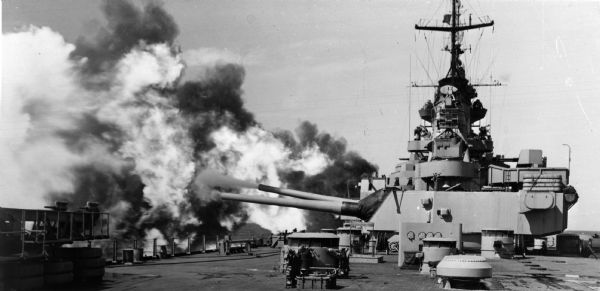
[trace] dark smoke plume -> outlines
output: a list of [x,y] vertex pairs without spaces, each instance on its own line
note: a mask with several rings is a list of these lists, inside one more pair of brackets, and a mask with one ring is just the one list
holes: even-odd
[[210,133],[215,129],[225,125],[239,132],[245,131],[247,128],[256,124],[253,114],[245,109],[242,97],[243,92],[241,88],[245,75],[245,70],[241,65],[235,64],[218,64],[213,68],[208,69],[207,76],[204,80],[187,82],[182,85],[176,91],[177,105],[183,114],[193,120],[190,133],[195,143],[195,148],[196,152],[200,152],[208,150],[215,146],[208,138]]
[[102,5],[102,9],[108,22],[107,26],[99,30],[95,38],[91,40],[81,37],[76,41],[76,48],[72,55],[76,58],[85,58],[86,62],[82,72],[88,74],[98,74],[108,71],[122,56],[141,43],[150,44],[165,43],[171,45],[180,32],[172,16],[168,14],[158,2],[149,2],[142,10],[130,1],[113,1],[105,0]]
[[[158,2],[149,2],[142,9],[129,1],[112,1],[104,0],[101,7],[108,25],[100,28],[94,39],[80,37],[76,42],[76,47],[71,56],[74,60],[85,59],[84,65],[80,67],[82,75],[81,80],[84,87],[105,88],[110,86],[114,65],[125,55],[138,45],[164,43],[171,45],[178,34],[179,30],[174,20]],[[87,201],[96,201],[105,209],[110,209],[120,201],[128,203],[130,207],[125,214],[124,219],[117,224],[118,236],[143,236],[146,229],[132,226],[140,219],[142,212],[153,207],[144,197],[144,185],[139,177],[131,172],[131,166],[116,172],[111,169],[104,169],[93,165],[79,167],[73,170],[75,177],[75,196],[68,193],[54,193],[50,195],[56,199],[69,199],[75,205],[82,205]],[[115,125],[98,120],[95,115],[86,115],[78,124],[78,128],[58,133],[69,147],[76,152],[83,150],[88,146],[91,140],[104,144],[112,152],[116,152],[122,145],[121,133]]]
[[[172,44],[179,31],[172,17],[157,3],[151,2],[141,9],[129,1],[106,1],[102,2],[102,9],[108,22],[107,26],[100,29],[94,39],[79,38],[76,43],[76,48],[70,56],[74,59],[86,59],[81,68],[82,76],[81,80],[84,86],[109,87],[115,64],[135,47],[141,44],[167,43]],[[83,205],[87,201],[98,201],[103,209],[110,210],[123,201],[128,204],[127,210],[116,224],[113,235],[120,237],[143,237],[147,225],[135,226],[145,211],[155,206],[144,198],[144,186],[140,177],[132,173],[132,165],[127,165],[118,171],[93,165],[85,165],[73,169],[75,184],[74,193],[51,193],[52,199],[69,200],[73,206]],[[92,143],[102,143],[110,151],[115,152],[122,146],[121,133],[119,128],[112,124],[100,121],[93,115],[87,115],[78,122],[78,128],[58,133],[74,152],[82,151]],[[168,225],[164,219],[152,217],[146,224],[150,223]],[[123,161],[125,165],[133,161]]]
[[223,217],[231,216],[233,214],[242,215],[240,223],[234,226],[234,227],[245,222],[249,218],[244,212],[242,203],[226,202],[219,200],[211,201],[207,203],[201,200],[195,195],[191,195],[189,201],[192,209],[191,210],[199,220],[203,222],[201,226],[195,226],[189,229],[189,231],[196,231],[199,233],[207,235],[222,234],[228,233],[228,229],[224,226],[220,222]]
[[[240,204],[220,201],[201,201],[192,193],[187,197],[191,205],[181,205],[180,210],[193,213],[202,225],[178,229],[170,212],[158,205],[152,205],[150,201],[144,197],[144,185],[140,177],[132,172],[134,161],[124,161],[125,166],[119,170],[93,165],[79,166],[73,170],[75,185],[74,193],[51,193],[50,198],[56,200],[68,200],[75,206],[84,205],[86,201],[96,201],[106,210],[118,209],[119,203],[126,203],[125,212],[120,215],[112,234],[120,238],[143,237],[148,229],[158,228],[165,237],[184,235],[197,231],[208,235],[226,232],[226,228],[220,225],[221,219],[234,213],[243,216]],[[179,30],[172,17],[157,3],[151,2],[141,9],[130,1],[103,1],[102,8],[108,23],[106,27],[101,28],[94,39],[79,38],[71,57],[76,60],[85,59],[81,71],[81,81],[84,86],[95,89],[108,89],[112,84],[115,64],[125,55],[137,46],[164,43],[172,46]],[[243,67],[231,64],[225,64],[210,69],[205,80],[183,84],[172,92],[168,91],[162,93],[173,94],[183,114],[189,117],[191,125],[190,133],[194,139],[198,152],[209,149],[209,134],[216,128],[227,125],[241,131],[255,123],[253,115],[243,108],[241,87],[245,74]],[[78,128],[58,133],[74,152],[84,151],[92,141],[104,144],[110,151],[116,153],[123,144],[119,128],[113,125],[99,120],[93,115],[87,115],[78,122]],[[152,215],[144,218],[141,224],[143,214],[153,207]],[[30,111],[34,111],[36,107],[32,106]]]
[[[370,174],[376,171],[377,167],[367,161],[358,154],[352,151],[346,152],[347,142],[343,139],[337,139],[324,132],[320,132],[315,124],[305,121],[295,130],[299,141],[294,140],[294,135],[288,131],[280,131],[275,135],[293,150],[292,154],[296,155],[309,147],[318,146],[319,150],[325,154],[332,160],[332,164],[328,166],[320,173],[310,176],[301,171],[281,172],[280,176],[287,183],[289,188],[326,195],[347,198],[358,198],[360,193],[356,186],[364,174]],[[310,231],[317,231],[323,228],[329,228],[339,222],[334,220],[332,215],[320,212],[307,211],[305,217],[308,224],[306,228]]]

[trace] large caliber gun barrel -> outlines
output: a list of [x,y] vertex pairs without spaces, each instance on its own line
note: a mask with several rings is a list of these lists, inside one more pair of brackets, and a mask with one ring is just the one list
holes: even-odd
[[270,186],[262,184],[258,184],[258,189],[262,191],[274,193],[278,194],[302,199],[313,200],[331,201],[350,202],[358,202],[355,200],[342,198],[324,195],[301,191]]
[[222,199],[262,204],[284,206],[310,210],[314,210],[334,213],[346,215],[356,215],[358,212],[358,202],[327,201],[317,200],[289,199],[275,198],[260,196],[226,193],[221,193]]
[[327,212],[343,215],[354,216],[364,220],[369,220],[374,214],[389,193],[383,190],[379,190],[371,194],[367,197],[358,201],[335,201],[313,200],[293,199],[275,198],[241,194],[221,193],[221,198],[225,200],[229,200],[253,203],[288,207]]

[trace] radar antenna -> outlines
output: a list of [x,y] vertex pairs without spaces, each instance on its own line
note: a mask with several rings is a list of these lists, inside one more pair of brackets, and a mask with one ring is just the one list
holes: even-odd
[[451,38],[451,47],[445,49],[451,53],[451,61],[450,68],[447,74],[447,77],[456,77],[465,78],[464,68],[463,67],[459,57],[464,51],[461,47],[461,43],[457,34],[462,31],[476,29],[495,25],[494,24],[494,20],[489,20],[489,17],[484,17],[485,20],[473,25],[470,15],[468,23],[464,22],[460,23],[460,9],[461,5],[459,0],[452,0],[452,14],[445,14],[443,22],[449,24],[449,26],[429,26],[416,24],[414,29],[422,30],[450,32]]

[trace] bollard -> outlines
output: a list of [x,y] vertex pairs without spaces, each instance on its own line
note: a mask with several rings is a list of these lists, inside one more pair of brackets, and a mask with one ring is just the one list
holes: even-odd
[[143,248],[138,248],[133,250],[133,263],[137,264],[142,263],[144,259],[143,256]]
[[171,242],[171,256],[174,257],[175,255],[175,242],[174,237]]
[[251,241],[247,241],[245,246],[246,252],[248,255],[252,255],[251,246]]
[[134,249],[124,249],[122,250],[123,254],[123,264],[130,265],[134,263]]
[[113,241],[113,261],[111,262],[116,263],[117,261],[117,241],[115,238]]
[[153,240],[153,258],[157,258],[158,257],[157,254],[157,240],[155,237]]
[[369,248],[369,252],[370,252],[372,256],[375,256],[376,250],[376,244],[377,240],[376,239],[372,237],[370,241],[369,239],[369,245],[368,243]]
[[191,239],[189,236],[187,239],[187,250],[186,254],[190,255],[191,253]]
[[354,252],[353,248],[354,250],[353,236],[351,231],[350,233],[349,237],[350,235],[349,241],[350,239],[350,248],[349,252],[350,250],[349,254],[352,255]]
[[225,250],[225,254],[228,255],[230,254],[230,241],[231,239],[229,235],[225,235],[224,238]]
[[202,253],[206,253],[206,244],[205,235],[202,235]]

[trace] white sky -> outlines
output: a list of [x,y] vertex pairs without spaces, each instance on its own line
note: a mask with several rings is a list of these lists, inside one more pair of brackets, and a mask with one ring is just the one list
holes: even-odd
[[[420,18],[441,21],[450,1],[264,1],[180,0],[165,2],[165,9],[173,15],[180,28],[178,42],[184,50],[220,51],[244,64],[247,72],[244,88],[247,106],[267,129],[294,129],[302,119],[317,123],[320,129],[346,138],[350,147],[380,167],[380,174],[391,172],[399,157],[407,157],[406,142],[409,137],[408,114],[410,73],[414,82],[432,83],[424,72],[425,67],[434,81],[446,72],[448,65],[447,53],[441,52],[444,41],[441,33],[415,33],[414,26]],[[600,121],[600,1],[488,1],[474,0],[462,4],[476,16],[489,15],[496,23],[494,30],[485,29],[480,42],[481,29],[465,35],[465,46],[473,49],[465,54],[467,71],[474,79],[489,81],[490,75],[507,85],[496,89],[480,88],[479,94],[485,107],[491,109],[492,133],[497,154],[516,156],[521,148],[543,149],[550,166],[566,167],[568,158],[566,143],[573,147],[571,183],[578,189],[581,201],[570,210],[569,229],[598,229],[595,222],[600,214],[600,196],[593,190],[598,175],[593,169],[600,164],[600,134],[596,126]],[[27,24],[46,25],[63,34],[68,41],[74,42],[77,36],[90,33],[103,22],[98,1],[62,0],[45,1],[5,0],[3,4],[3,32]],[[416,111],[433,93],[428,89],[412,89],[411,129],[419,122]]]

